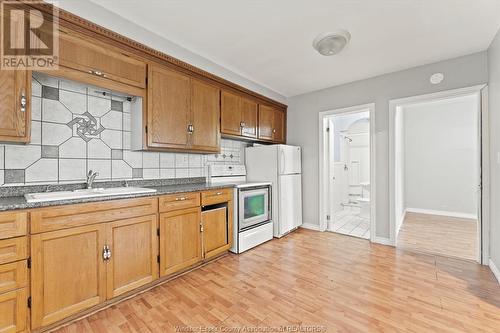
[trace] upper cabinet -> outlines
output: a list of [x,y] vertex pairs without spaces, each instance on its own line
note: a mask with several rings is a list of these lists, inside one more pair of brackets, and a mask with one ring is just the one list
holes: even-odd
[[189,138],[190,106],[191,99],[190,92],[190,78],[184,74],[176,72],[160,66],[150,65],[148,75],[147,122],[147,127],[146,131],[148,148],[167,148],[182,149],[187,147]]
[[31,71],[21,70],[0,70],[0,141],[9,142],[29,142],[30,138],[31,118]]
[[259,121],[258,138],[262,140],[266,140],[281,143],[285,143],[286,139],[285,124],[285,114],[283,111],[270,107],[266,105],[259,105]]
[[148,78],[147,110],[146,114],[147,122],[146,136],[148,148],[159,149],[187,150],[197,152],[218,152],[220,139],[219,124],[220,108],[219,89],[212,85],[196,79],[184,74],[159,65],[149,65]]
[[65,67],[73,69],[81,72],[102,78],[141,88],[146,88],[146,63],[131,57],[130,55],[117,49],[86,38],[78,35],[61,30],[60,34],[59,53],[59,65]]
[[214,86],[195,79],[191,79],[191,121],[190,136],[191,140],[189,148],[201,151],[215,152],[219,152],[220,134],[219,128],[220,108],[220,90]]
[[225,91],[222,91],[221,96],[221,133],[230,136],[239,136],[247,138],[257,138],[257,130],[258,108],[257,103],[249,99],[236,94]]

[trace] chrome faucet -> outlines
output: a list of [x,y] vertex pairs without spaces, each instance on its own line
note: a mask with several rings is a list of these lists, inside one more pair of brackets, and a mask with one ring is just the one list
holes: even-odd
[[86,185],[87,189],[92,189],[92,186],[95,179],[99,174],[98,172],[93,172],[93,170],[89,170],[88,174],[87,175]]

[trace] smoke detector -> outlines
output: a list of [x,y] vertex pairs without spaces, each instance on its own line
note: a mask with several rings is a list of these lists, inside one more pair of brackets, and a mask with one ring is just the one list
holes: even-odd
[[334,55],[342,51],[347,44],[349,43],[351,36],[349,32],[345,30],[339,30],[335,32],[328,32],[319,34],[313,41],[313,46],[321,55],[328,56]]

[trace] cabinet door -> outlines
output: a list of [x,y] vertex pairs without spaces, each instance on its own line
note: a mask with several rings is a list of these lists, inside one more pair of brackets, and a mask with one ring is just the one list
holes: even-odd
[[168,148],[187,149],[188,145],[188,125],[190,121],[190,101],[191,97],[190,78],[184,74],[170,70],[166,68],[154,65],[149,66],[148,84],[147,109],[148,127],[147,132],[148,146],[158,148]]
[[103,248],[105,244],[105,224],[93,225],[43,233],[31,236],[31,245],[32,265],[31,269],[32,315],[32,328],[36,328],[50,324],[103,302],[106,297],[106,266],[103,259]]
[[193,131],[191,135],[191,149],[212,152],[219,152],[219,148],[220,134],[219,130],[220,108],[220,90],[216,87],[201,81],[192,79],[191,82],[191,97],[192,119]]
[[226,207],[219,208],[202,212],[203,238],[203,247],[204,257],[207,259],[212,257],[229,249],[229,243],[228,216]]
[[241,98],[241,105],[240,103],[241,109],[242,120],[241,127],[241,135],[245,137],[253,138],[257,138],[257,129],[258,111],[258,107],[257,103],[251,100],[245,98]]
[[26,328],[28,315],[27,304],[28,293],[26,288],[16,290],[1,294],[0,295],[0,332],[7,333],[24,332]]
[[221,91],[221,131],[223,134],[236,135],[241,135],[241,123],[242,119],[240,105],[240,96],[226,91]]
[[285,115],[283,111],[278,110],[274,110],[273,133],[273,140],[280,143],[285,143],[286,139],[285,138]]
[[112,48],[108,45],[104,45],[94,40],[89,40],[79,35],[62,30],[59,35],[59,65],[74,69],[78,71],[88,73],[104,79],[107,79],[142,88],[146,87],[146,64],[117,49]]
[[202,259],[200,231],[200,207],[193,208],[164,213],[160,214],[160,276],[165,276],[176,272],[193,265]]
[[265,140],[273,140],[274,118],[274,109],[268,106],[264,105],[259,105],[259,119],[258,138]]
[[[19,70],[0,70],[0,141],[11,142],[30,142],[31,114],[31,71]],[[22,101],[26,102],[22,107]]]
[[142,217],[116,221],[107,224],[106,238],[106,242],[111,251],[111,257],[107,263],[107,297],[110,298],[117,296],[153,281],[158,278],[158,268],[157,257],[158,253],[157,236],[157,215],[151,215]]

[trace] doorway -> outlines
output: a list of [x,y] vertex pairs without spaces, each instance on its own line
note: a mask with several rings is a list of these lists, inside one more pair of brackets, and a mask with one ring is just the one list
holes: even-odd
[[374,223],[373,182],[373,145],[372,134],[374,105],[370,104],[323,112],[320,116],[321,135],[323,146],[319,149],[323,167],[320,172],[321,189],[323,196],[320,201],[324,204],[320,208],[325,217],[323,221],[322,230],[328,231],[365,239],[372,239],[373,235],[372,227]]
[[482,136],[481,91],[477,88],[467,89],[422,96],[391,102],[391,175],[392,179],[391,204],[391,237],[397,247],[407,250],[475,261],[481,261],[481,221],[482,195],[481,191],[482,175]]

